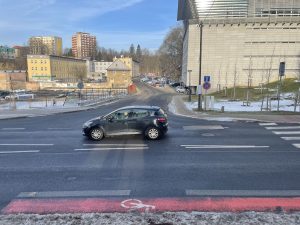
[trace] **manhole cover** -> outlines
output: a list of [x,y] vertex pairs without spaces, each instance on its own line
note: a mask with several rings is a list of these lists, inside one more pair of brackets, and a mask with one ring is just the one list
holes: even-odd
[[215,136],[215,134],[209,133],[206,133],[202,134],[202,136],[207,137],[211,137]]

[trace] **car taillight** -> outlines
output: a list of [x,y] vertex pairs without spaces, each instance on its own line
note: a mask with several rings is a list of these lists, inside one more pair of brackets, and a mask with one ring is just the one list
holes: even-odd
[[157,119],[158,122],[165,123],[167,121],[166,118],[161,117]]

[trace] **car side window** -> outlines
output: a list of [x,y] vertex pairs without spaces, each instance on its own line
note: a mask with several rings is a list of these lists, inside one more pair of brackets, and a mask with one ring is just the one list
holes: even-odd
[[133,111],[133,117],[131,118],[138,119],[147,117],[151,115],[149,111],[147,110],[139,109],[137,109]]
[[118,111],[113,114],[113,118],[118,121],[127,120],[129,118],[130,110],[122,110]]

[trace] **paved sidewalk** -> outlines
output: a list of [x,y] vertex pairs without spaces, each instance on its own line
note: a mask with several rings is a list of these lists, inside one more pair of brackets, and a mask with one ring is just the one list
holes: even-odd
[[69,113],[83,111],[94,109],[100,106],[114,103],[115,102],[120,100],[120,98],[116,99],[110,99],[106,101],[102,101],[92,104],[85,106],[72,107],[60,108],[34,108],[28,109],[8,110],[0,110],[0,120],[5,119],[14,119],[18,118],[35,117],[44,116],[62,113]]
[[174,96],[172,101],[169,106],[169,110],[175,114],[179,115],[184,116],[202,119],[208,120],[221,121],[232,121],[236,120],[251,121],[273,122],[282,123],[300,123],[300,114],[294,114],[281,112],[279,113],[275,112],[271,112],[239,113],[233,113],[227,112],[223,113],[217,112],[202,112],[192,111],[187,108],[183,100],[183,96]]

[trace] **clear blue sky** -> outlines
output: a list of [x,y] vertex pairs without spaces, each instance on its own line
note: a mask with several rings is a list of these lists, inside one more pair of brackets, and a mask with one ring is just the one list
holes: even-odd
[[97,40],[100,46],[119,50],[123,49],[128,50],[131,43],[140,44],[142,48],[146,47],[152,50],[158,49],[169,29],[177,24],[176,18],[177,14],[177,4],[178,0],[0,0],[0,45],[19,45],[26,44],[30,36],[40,35],[59,36],[63,38],[63,43],[64,47],[71,47],[71,35],[78,31],[89,32],[97,36]]

